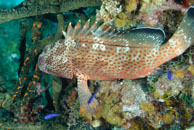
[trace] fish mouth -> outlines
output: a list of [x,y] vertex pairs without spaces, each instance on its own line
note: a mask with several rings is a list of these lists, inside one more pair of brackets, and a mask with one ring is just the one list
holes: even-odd
[[48,67],[46,61],[43,57],[39,56],[38,59],[38,66],[40,70],[46,73],[48,73]]
[[57,75],[48,64],[46,60],[41,56],[39,56],[38,61],[38,66],[41,71],[49,74],[56,75]]

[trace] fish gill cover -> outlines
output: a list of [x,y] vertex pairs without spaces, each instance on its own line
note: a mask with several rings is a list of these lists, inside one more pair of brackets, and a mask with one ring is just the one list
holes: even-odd
[[132,129],[136,128],[141,129],[185,129],[191,127],[194,121],[193,114],[193,103],[194,95],[193,91],[194,67],[194,49],[193,45],[194,37],[194,25],[193,9],[194,2],[185,0],[114,0],[44,0],[26,0],[22,1],[0,1],[0,26],[1,33],[0,37],[1,41],[0,48],[1,52],[0,57],[1,62],[0,77],[0,129],[80,129]]

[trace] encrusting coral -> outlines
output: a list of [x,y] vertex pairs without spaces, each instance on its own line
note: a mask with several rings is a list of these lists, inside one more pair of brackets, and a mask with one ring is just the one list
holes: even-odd
[[118,15],[123,9],[123,6],[121,4],[121,0],[102,0],[102,5],[100,10],[97,10],[97,19],[96,19],[97,21],[101,20],[105,20],[103,21],[108,22]]
[[[153,105],[153,101],[163,102],[161,98],[153,98],[152,95],[148,95],[148,93],[144,91],[143,90],[140,83],[132,81],[133,80],[125,80],[121,82],[113,81],[99,81],[100,86],[100,90],[97,95],[98,100],[100,100],[100,104],[98,108],[98,110],[94,118],[99,120],[101,117],[111,124],[117,125],[118,126],[122,126],[122,125],[126,126],[126,124],[130,123],[130,120],[132,120],[137,117],[141,117],[142,119],[144,118],[150,121],[149,125],[155,128],[160,128],[163,124],[167,124],[173,121],[174,119],[173,115],[168,113],[169,114],[164,114],[164,115],[157,110],[157,106]],[[160,90],[160,93],[164,93],[168,91],[170,92],[168,88],[169,87],[167,87]],[[164,78],[160,78],[162,79],[157,82],[164,82],[167,80]],[[173,93],[173,91],[171,91],[171,95],[175,95],[178,93]],[[178,81],[173,81],[175,82],[170,84],[173,85],[173,84]],[[162,87],[164,85],[158,85]],[[168,120],[167,117],[171,117]],[[165,77],[167,76],[162,76]]]

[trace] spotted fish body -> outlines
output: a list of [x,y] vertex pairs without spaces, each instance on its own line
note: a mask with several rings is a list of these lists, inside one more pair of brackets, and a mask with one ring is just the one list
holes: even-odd
[[55,44],[47,46],[40,55],[38,61],[40,70],[41,70],[47,73],[66,78],[71,78],[76,77],[78,80],[78,93],[80,101],[81,107],[81,112],[88,113],[95,113],[95,109],[98,103],[96,99],[93,100],[92,103],[88,104],[88,101],[91,95],[91,94],[87,86],[87,80],[96,80],[119,79],[132,79],[141,78],[146,76],[150,74],[156,68],[162,64],[180,55],[189,47],[194,43],[194,7],[190,7],[185,16],[182,22],[177,30],[170,40],[163,44],[165,38],[165,34],[161,29],[151,28],[146,27],[132,30],[129,32],[124,33],[116,32],[104,24],[99,27],[95,24],[89,27],[89,20],[82,28],[79,21],[73,30],[70,23],[68,27],[67,32],[63,32],[66,39],[57,41]]

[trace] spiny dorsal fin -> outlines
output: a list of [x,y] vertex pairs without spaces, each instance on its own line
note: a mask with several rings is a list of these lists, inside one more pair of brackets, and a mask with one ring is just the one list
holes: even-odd
[[165,38],[165,34],[163,30],[161,29],[155,28],[145,27],[134,29],[128,32],[119,32],[114,29],[106,24],[105,23],[98,27],[97,28],[97,23],[95,23],[90,27],[89,28],[89,23],[90,21],[88,20],[82,28],[79,21],[74,28],[73,30],[70,22],[67,31],[67,36],[69,36],[80,41],[92,41],[94,44],[95,42],[99,43],[114,46],[121,46],[148,47],[152,48],[157,47],[158,47],[164,42]]

